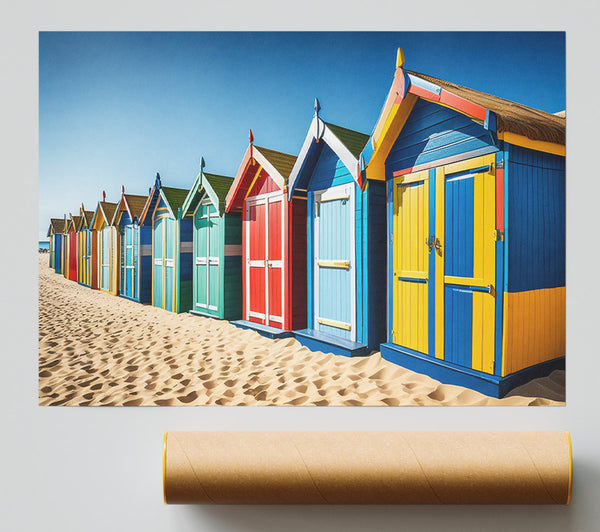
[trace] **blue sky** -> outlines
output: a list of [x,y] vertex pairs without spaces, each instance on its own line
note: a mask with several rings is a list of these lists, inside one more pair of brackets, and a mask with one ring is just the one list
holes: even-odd
[[159,171],[164,185],[189,189],[197,174],[201,155],[206,160],[206,171],[234,176],[248,144],[248,128],[252,128],[256,144],[297,155],[312,118],[314,97],[319,97],[324,120],[370,134],[393,79],[397,47],[405,49],[405,67],[553,113],[565,109],[565,33],[394,32],[246,33],[43,32],[39,34],[39,239],[45,239],[49,218],[78,213],[82,201],[88,210],[94,210],[105,189],[108,201],[118,201],[122,185],[131,194],[146,194]]

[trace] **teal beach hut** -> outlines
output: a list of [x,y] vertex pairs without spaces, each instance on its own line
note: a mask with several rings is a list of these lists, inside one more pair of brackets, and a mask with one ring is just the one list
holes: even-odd
[[242,314],[242,215],[238,212],[225,213],[225,199],[234,179],[229,177],[204,172],[204,161],[202,158],[200,171],[182,207],[183,214],[193,216],[193,295],[191,312],[195,314],[230,320],[240,319]]
[[192,306],[192,257],[193,235],[193,215],[183,213],[182,208],[190,190],[162,186],[160,175],[157,174],[154,186],[150,193],[141,218],[143,225],[150,224],[152,228],[152,305],[175,313],[188,312]]
[[47,235],[49,237],[50,249],[49,266],[55,270],[55,273],[62,273],[62,259],[63,255],[62,251],[63,235],[65,223],[65,219],[51,219]]
[[319,116],[320,105],[315,101],[316,112],[300,153],[290,175],[289,196],[306,195],[307,201],[307,328],[294,331],[296,339],[311,349],[349,356],[362,356],[377,348],[385,338],[385,185],[379,182],[363,182],[359,167],[359,155],[369,139],[368,135],[325,122]]
[[113,224],[117,229],[119,242],[120,265],[119,274],[119,296],[142,303],[150,303],[152,292],[152,225],[144,225],[140,223],[141,217],[148,200],[148,195],[138,195],[126,194],[123,186],[122,195],[114,215]]

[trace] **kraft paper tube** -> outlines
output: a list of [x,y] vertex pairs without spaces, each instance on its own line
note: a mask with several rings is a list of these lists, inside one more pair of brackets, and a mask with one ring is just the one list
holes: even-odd
[[167,432],[164,437],[163,458],[163,482],[165,503],[192,504],[568,504],[570,499],[572,470],[570,437],[567,432]]

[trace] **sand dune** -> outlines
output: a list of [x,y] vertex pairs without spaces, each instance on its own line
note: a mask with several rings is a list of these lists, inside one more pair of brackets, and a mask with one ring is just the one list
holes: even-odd
[[311,351],[292,339],[269,340],[251,331],[241,330],[227,322],[185,314],[177,315],[87,288],[65,279],[48,268],[48,254],[39,254],[39,405],[137,406],[142,405],[427,405],[563,405],[565,395],[564,371],[556,371],[547,377],[517,388],[506,398],[498,400],[463,387],[448,385],[385,361],[377,352],[368,357],[354,359]]

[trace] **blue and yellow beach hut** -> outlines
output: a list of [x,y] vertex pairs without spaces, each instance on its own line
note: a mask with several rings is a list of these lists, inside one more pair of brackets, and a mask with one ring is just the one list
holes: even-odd
[[193,282],[192,313],[221,319],[236,320],[242,318],[242,215],[238,212],[225,213],[225,204],[226,196],[234,180],[230,177],[204,172],[204,159],[201,159],[200,171],[182,207],[183,215],[193,215]]
[[150,192],[145,208],[141,215],[142,225],[149,224],[152,228],[152,305],[175,313],[188,312],[192,306],[192,257],[193,235],[193,215],[183,213],[182,206],[190,190],[162,186],[160,175],[157,174],[154,186]]
[[148,195],[138,195],[126,194],[123,186],[121,199],[118,204],[113,219],[113,224],[116,228],[118,233],[120,255],[119,278],[119,296],[142,303],[150,303],[152,292],[152,225],[142,225],[140,221],[148,199]]
[[557,116],[403,68],[404,55],[400,49],[394,81],[369,143],[360,157],[366,179],[387,184],[388,268],[387,342],[381,345],[382,357],[445,382],[466,386],[498,398],[517,385],[564,366],[565,344],[565,118]]
[[62,248],[65,220],[52,218],[49,227],[47,234],[50,243],[49,246],[50,251],[49,266],[55,270],[55,273],[62,273],[62,266],[63,252]]
[[91,229],[97,231],[98,247],[98,288],[102,291],[118,296],[119,284],[119,265],[118,261],[119,253],[119,245],[117,232],[115,226],[111,224],[117,207],[117,203],[106,202],[106,193],[103,191],[103,201],[98,202],[91,224]]
[[315,114],[303,145],[289,178],[289,197],[296,195],[307,197],[307,329],[294,331],[296,338],[311,349],[351,356],[367,355],[385,339],[385,268],[385,184],[381,181],[363,181],[359,166],[359,155],[369,139],[368,135],[323,121],[319,115],[320,105],[315,101]]
[[83,203],[80,208],[80,213],[79,222],[76,228],[77,236],[77,252],[78,256],[77,279],[80,284],[89,287],[97,288],[97,233],[91,229],[91,222],[94,215],[94,211],[86,211]]

